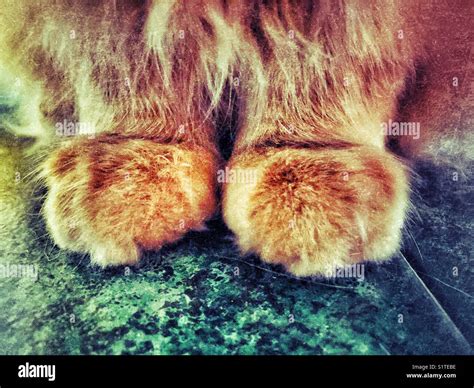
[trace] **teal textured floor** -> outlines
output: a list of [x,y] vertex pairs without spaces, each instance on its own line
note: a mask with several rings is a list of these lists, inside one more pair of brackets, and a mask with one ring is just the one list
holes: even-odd
[[[2,146],[0,150],[2,170],[0,185],[0,264],[25,263],[36,264],[39,276],[36,281],[30,278],[0,278],[0,353],[5,354],[467,354],[472,352],[473,335],[472,272],[472,197],[467,174],[454,185],[446,186],[450,170],[434,171],[432,165],[419,166],[418,210],[402,255],[383,265],[367,264],[363,280],[350,279],[324,280],[314,278],[295,279],[276,267],[263,264],[255,257],[240,257],[232,246],[231,236],[219,220],[211,221],[208,232],[191,234],[178,244],[146,256],[139,267],[121,268],[104,271],[90,266],[88,257],[61,252],[48,239],[35,205],[23,200],[29,189],[15,180],[15,172],[22,171],[17,148]],[[457,276],[453,275],[453,266],[458,266]]]
[[[331,280],[291,278],[279,268],[264,265],[255,257],[240,258],[232,246],[231,236],[219,220],[212,221],[209,232],[190,235],[178,244],[157,253],[149,253],[139,267],[103,271],[89,266],[88,258],[59,251],[47,237],[41,218],[37,217],[38,205],[27,200],[31,188],[25,185],[30,167],[21,162],[19,145],[11,139],[0,136],[0,195],[0,265],[17,264],[36,264],[39,276],[36,281],[29,278],[0,278],[0,354],[470,354],[474,343],[473,264],[473,167],[460,171],[423,164],[414,167],[418,174],[413,195],[416,210],[407,229],[404,254],[383,265],[367,264],[364,280],[347,279]],[[452,132],[473,127],[472,88],[466,87],[460,92],[449,91],[433,101],[439,111],[446,111],[448,106],[460,107],[458,114],[449,128]],[[437,43],[447,49],[456,48],[467,53],[459,63],[455,57],[446,66],[450,78],[472,74],[472,64],[464,38],[455,43],[448,34]],[[0,122],[14,110],[6,98],[0,97]],[[442,17],[460,19],[455,13]]]

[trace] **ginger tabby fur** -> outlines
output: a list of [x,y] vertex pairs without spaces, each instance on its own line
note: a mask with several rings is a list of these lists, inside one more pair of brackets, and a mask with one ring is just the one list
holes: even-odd
[[[39,139],[33,151],[43,157],[40,175],[49,190],[43,209],[50,234],[59,247],[89,254],[93,263],[103,266],[137,263],[144,249],[157,249],[182,237],[188,230],[199,230],[222,207],[222,214],[243,252],[256,253],[266,262],[280,264],[296,275],[324,275],[329,268],[369,260],[386,260],[400,248],[402,230],[409,208],[409,179],[406,161],[390,152],[380,124],[400,117],[399,103],[421,62],[429,69],[430,58],[440,55],[433,43],[435,27],[417,17],[422,12],[436,16],[448,7],[457,7],[460,19],[470,17],[468,1],[448,5],[441,2],[364,1],[217,0],[49,1],[5,0],[0,11],[0,65],[4,79],[18,87],[19,121],[9,123],[9,131]],[[426,112],[413,111],[404,119],[421,122],[423,135],[416,145],[406,136],[399,142],[409,157],[421,156],[435,135]],[[95,135],[63,136],[56,129],[64,121],[89,124]],[[216,176],[226,164],[230,170],[249,171],[255,179],[243,182],[230,180],[219,186]],[[217,143],[226,130],[235,141],[229,162],[222,157]],[[458,20],[441,29],[457,37],[463,33]]]

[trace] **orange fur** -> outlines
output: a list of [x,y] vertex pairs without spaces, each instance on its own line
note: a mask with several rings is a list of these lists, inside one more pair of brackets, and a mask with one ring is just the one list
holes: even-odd
[[52,236],[60,247],[74,251],[91,253],[92,262],[104,266],[114,264],[135,264],[143,249],[159,249],[165,244],[177,240],[190,230],[203,229],[205,220],[216,212],[216,182],[217,156],[202,148],[195,146],[163,145],[149,140],[133,139],[114,139],[103,137],[98,139],[72,142],[64,145],[49,157],[43,171],[49,191],[43,210]]
[[407,188],[407,178],[401,164],[393,157],[373,147],[351,147],[338,150],[299,149],[285,148],[265,150],[236,157],[231,163],[231,168],[254,169],[258,171],[255,180],[246,184],[240,182],[228,184],[225,189],[223,211],[227,225],[235,232],[243,251],[257,253],[267,262],[283,264],[291,272],[298,275],[326,274],[336,266],[355,263],[364,259],[388,259],[398,248],[403,222],[408,203]]
[[[60,247],[91,254],[92,261],[104,266],[137,262],[142,249],[156,249],[179,238],[189,229],[199,229],[216,210],[216,179],[220,162],[217,143],[223,132],[232,131],[234,150],[228,168],[245,170],[253,179],[223,183],[223,215],[243,251],[257,252],[265,261],[282,264],[296,275],[322,275],[332,265],[342,265],[364,259],[384,260],[397,252],[408,205],[408,178],[403,162],[389,153],[381,124],[391,120],[415,118],[411,111],[401,112],[399,102],[406,91],[407,81],[415,78],[417,65],[437,55],[430,20],[453,6],[443,3],[368,0],[320,1],[264,0],[225,1],[123,0],[90,2],[85,0],[49,1],[5,0],[0,11],[0,65],[3,83],[14,83],[19,107],[16,119],[4,124],[14,133],[38,137],[38,151],[46,156],[41,172],[49,191],[43,210],[52,236]],[[396,139],[407,150],[421,154],[434,135],[423,118],[423,147],[406,138]],[[67,139],[58,128],[63,123],[84,123],[93,130],[93,136],[81,134]],[[469,20],[466,3],[456,3],[459,15]],[[413,105],[429,107],[430,96],[428,92]],[[452,23],[452,34],[460,37],[461,30]],[[419,12],[426,12],[430,17],[418,19]]]

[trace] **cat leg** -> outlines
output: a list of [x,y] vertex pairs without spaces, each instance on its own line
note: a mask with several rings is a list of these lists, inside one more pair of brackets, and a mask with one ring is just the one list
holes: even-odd
[[345,1],[329,9],[322,7],[312,11],[313,25],[299,23],[301,19],[289,17],[282,20],[278,7],[267,6],[261,14],[265,46],[261,57],[242,60],[242,77],[238,92],[245,103],[238,107],[241,118],[234,154],[229,163],[229,169],[236,172],[224,184],[223,214],[226,223],[235,234],[237,242],[243,252],[256,253],[266,262],[282,265],[294,275],[329,275],[336,267],[368,260],[383,260],[389,258],[399,250],[402,228],[409,204],[407,172],[402,162],[385,150],[383,124],[397,115],[397,98],[404,89],[405,79],[412,66],[412,55],[408,39],[400,40],[397,34],[401,24],[396,10],[373,2],[361,6]]
[[44,215],[51,235],[59,247],[73,251],[90,254],[92,262],[104,267],[110,265],[132,264],[137,262],[143,249],[158,249],[163,245],[177,240],[188,231],[203,228],[205,221],[214,214],[216,206],[215,189],[215,180],[218,158],[209,148],[190,144],[162,144],[149,140],[123,138],[117,141],[113,136],[105,135],[92,139],[77,139],[64,143],[48,157],[43,170],[49,192],[43,208]]
[[402,228],[408,204],[408,188],[406,174],[402,164],[393,156],[377,148],[360,146],[354,146],[343,149],[272,148],[261,150],[254,150],[237,155],[231,160],[229,169],[242,172],[238,176],[247,177],[243,181],[232,180],[224,186],[223,212],[226,223],[235,234],[240,248],[245,252],[258,254],[265,262],[282,265],[294,275],[327,275],[337,266],[350,265],[367,259],[381,260],[390,258],[399,248]]

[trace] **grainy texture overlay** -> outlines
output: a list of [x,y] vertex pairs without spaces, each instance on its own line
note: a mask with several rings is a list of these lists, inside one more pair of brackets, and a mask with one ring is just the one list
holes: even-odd
[[[400,27],[397,8],[382,7],[374,0],[363,13],[355,1],[327,3],[306,9],[313,23],[292,16],[291,1],[245,1],[261,8],[229,6],[230,2],[182,2],[173,7],[171,1],[63,2],[33,3],[6,0],[0,18],[5,25],[0,34],[0,354],[471,354],[474,342],[473,263],[474,82],[472,76],[472,5],[470,1],[405,2],[416,6]],[[389,142],[379,130],[388,119],[421,126],[420,139],[392,135]],[[257,174],[254,182],[215,182],[228,156],[230,165]],[[66,125],[91,122],[98,131],[66,139],[56,124]],[[422,26],[431,60],[422,62],[423,50],[408,43]],[[355,274],[328,277],[327,267],[355,262]],[[33,137],[40,138],[37,155],[32,151]],[[276,4],[287,5],[287,18]],[[40,169],[45,182],[33,179]],[[387,262],[363,262],[364,257]]]

